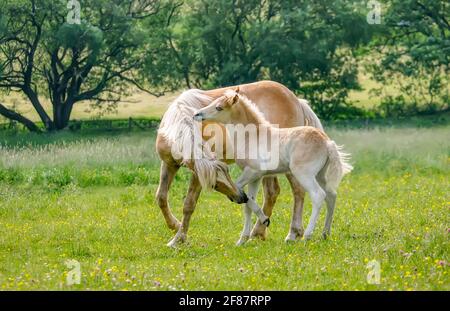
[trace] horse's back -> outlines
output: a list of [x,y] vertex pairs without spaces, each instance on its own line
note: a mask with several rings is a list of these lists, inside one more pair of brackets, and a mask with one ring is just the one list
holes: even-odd
[[274,81],[261,81],[252,83],[233,86],[217,89],[205,91],[206,95],[217,98],[223,95],[226,90],[239,88],[239,92],[255,103],[259,110],[261,110],[267,120],[272,124],[277,125],[282,128],[300,126],[305,124],[300,103],[298,99],[293,92],[283,85]]

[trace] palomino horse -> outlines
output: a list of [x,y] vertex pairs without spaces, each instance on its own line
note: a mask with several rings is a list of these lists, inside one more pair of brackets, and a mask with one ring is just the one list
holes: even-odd
[[[224,124],[245,125],[257,125],[253,128],[256,135],[241,136],[245,145],[245,150],[260,149],[262,141],[266,142],[266,138],[262,139],[263,134],[272,137],[272,144],[276,138],[277,144],[251,157],[236,157],[236,163],[244,170],[236,183],[240,189],[249,184],[248,193],[249,199],[244,210],[245,220],[244,227],[238,245],[245,243],[250,238],[251,218],[251,201],[255,199],[260,181],[264,176],[283,173],[288,173],[294,176],[297,181],[310,195],[313,207],[311,218],[305,233],[305,240],[310,238],[316,224],[322,204],[326,199],[327,207],[327,214],[325,226],[323,233],[324,237],[330,234],[332,220],[335,207],[337,188],[343,176],[352,170],[352,166],[347,163],[347,154],[342,153],[334,141],[330,140],[324,132],[313,127],[307,126],[280,129],[270,124],[254,104],[244,96],[239,95],[239,87],[236,91],[230,90],[226,91],[224,95],[213,101],[210,105],[199,110],[194,117],[197,121],[210,121]],[[286,240],[296,240],[295,232],[290,232]],[[269,169],[268,162],[273,164]]]
[[[202,188],[209,188],[214,187],[238,203],[246,202],[245,194],[241,193],[234,188],[225,166],[216,160],[212,160],[208,150],[202,150],[209,159],[190,161],[183,161],[183,152],[188,158],[192,148],[192,140],[196,127],[192,125],[194,112],[209,105],[212,101],[224,95],[227,90],[237,88],[235,86],[206,91],[198,90],[189,90],[180,95],[170,106],[162,119],[156,141],[156,149],[162,161],[160,176],[160,182],[157,192],[157,201],[169,228],[179,231],[169,244],[174,247],[178,241],[185,241],[189,222]],[[257,105],[269,122],[284,128],[307,125],[322,129],[322,125],[305,100],[298,99],[289,89],[278,83],[270,81],[262,81],[255,83],[240,85],[240,94],[244,95]],[[182,224],[173,216],[168,203],[168,192],[174,177],[181,165],[187,165],[194,173],[191,179],[189,189],[184,202]],[[304,192],[294,177],[290,174],[286,174],[294,195],[294,214],[291,224],[291,230],[298,239],[303,235],[302,220]],[[265,215],[270,216],[280,190],[277,177],[264,177],[262,181],[264,193],[263,211]],[[266,227],[261,221],[257,221],[251,235],[264,239],[266,235]],[[225,162],[230,163],[234,162],[234,158],[224,158]]]

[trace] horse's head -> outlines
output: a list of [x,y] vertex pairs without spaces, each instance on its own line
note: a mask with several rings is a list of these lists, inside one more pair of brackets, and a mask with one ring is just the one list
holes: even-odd
[[237,187],[237,186],[233,181],[230,175],[228,167],[226,164],[220,161],[212,159],[199,159],[195,160],[184,161],[183,164],[196,174],[203,189],[209,190],[213,189],[227,196],[231,201],[239,204],[246,203],[248,200],[247,196],[243,190]]
[[234,106],[239,102],[239,87],[234,90],[227,90],[224,95],[220,97],[215,100],[209,105],[197,111],[193,118],[197,121],[210,121],[224,123],[228,123],[229,119],[233,119]]
[[231,178],[227,164],[217,161],[216,166],[216,183],[214,187],[215,190],[227,196],[231,201],[239,204],[246,203],[248,200],[247,196],[243,190],[237,187]]

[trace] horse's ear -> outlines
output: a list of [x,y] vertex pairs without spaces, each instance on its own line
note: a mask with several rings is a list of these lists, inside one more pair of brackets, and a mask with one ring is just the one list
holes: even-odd
[[235,92],[239,94],[240,88],[238,85],[237,88],[236,87]]

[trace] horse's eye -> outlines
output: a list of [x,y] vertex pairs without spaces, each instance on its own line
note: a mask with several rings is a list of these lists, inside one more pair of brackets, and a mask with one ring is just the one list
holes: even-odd
[[216,106],[216,110],[218,111],[222,111],[224,109],[222,107],[218,106]]

